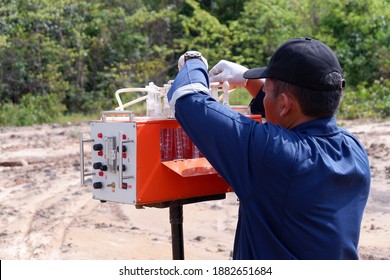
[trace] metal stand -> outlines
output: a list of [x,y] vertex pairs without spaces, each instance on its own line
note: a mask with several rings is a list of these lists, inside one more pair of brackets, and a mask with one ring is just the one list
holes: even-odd
[[184,252],[183,229],[183,205],[179,202],[172,202],[172,203],[169,208],[169,213],[171,226],[172,244],[172,259],[175,260],[184,260]]
[[217,194],[205,196],[182,199],[174,201],[169,201],[158,203],[142,205],[138,206],[138,208],[148,207],[161,208],[165,208],[169,207],[169,217],[171,225],[172,251],[172,260],[184,260],[184,250],[183,227],[183,205],[213,200],[218,200],[226,198],[226,193],[221,194]]
[[155,206],[161,208],[169,206],[169,212],[171,227],[172,249],[172,260],[184,260],[184,250],[183,227],[183,205],[213,200],[218,200],[227,198],[225,192],[223,194],[209,195],[207,196],[197,197],[168,202],[169,203],[163,203]]

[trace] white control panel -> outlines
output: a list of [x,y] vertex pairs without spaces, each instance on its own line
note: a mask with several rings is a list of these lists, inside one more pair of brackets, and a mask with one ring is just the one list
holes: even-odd
[[112,201],[136,205],[136,199],[136,122],[91,122],[92,161],[93,173],[92,171],[93,198],[103,201]]

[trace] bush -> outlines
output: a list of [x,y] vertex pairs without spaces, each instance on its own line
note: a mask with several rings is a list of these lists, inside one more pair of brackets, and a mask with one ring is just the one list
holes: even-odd
[[30,94],[23,96],[19,105],[7,102],[0,105],[0,125],[5,126],[3,125],[12,126],[12,125],[19,126],[23,126],[35,124],[51,123],[57,120],[62,116],[66,109],[65,105],[62,104],[58,99],[56,95],[52,94],[41,96]]
[[345,96],[341,104],[340,109],[340,117],[345,119],[366,118],[386,118],[390,117],[390,79],[383,79],[375,80],[373,84],[369,86],[365,83],[359,85],[355,88],[351,89],[350,91],[346,91]]

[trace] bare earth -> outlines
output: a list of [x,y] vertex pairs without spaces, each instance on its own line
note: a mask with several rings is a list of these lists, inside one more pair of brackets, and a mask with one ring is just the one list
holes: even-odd
[[[101,203],[91,198],[91,182],[85,187],[80,186],[79,147],[79,131],[89,134],[89,124],[70,124],[65,126],[53,125],[43,125],[27,127],[4,127],[0,129],[0,259],[18,260],[41,259],[103,259],[107,260],[120,259],[172,259],[169,210],[152,208],[138,209],[130,205],[114,203]],[[358,122],[340,121],[340,123],[354,133],[362,142],[368,151],[371,163],[372,183],[371,191],[362,226],[360,242],[361,259],[390,259],[390,122]],[[225,260],[230,258],[237,218],[237,199],[233,193],[229,193],[226,199],[192,204],[184,206],[184,236],[185,258],[196,260]],[[86,157],[86,166],[91,166],[90,157]],[[90,155],[88,145],[85,152]]]

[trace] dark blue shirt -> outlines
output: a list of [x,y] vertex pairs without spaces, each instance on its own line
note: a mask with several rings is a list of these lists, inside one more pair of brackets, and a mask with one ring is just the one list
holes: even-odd
[[357,139],[347,131],[337,127],[335,118],[317,119],[300,125],[291,130],[268,123],[262,124],[244,116],[217,102],[207,95],[209,84],[207,71],[201,60],[188,60],[177,76],[168,94],[171,106],[175,111],[175,117],[196,145],[218,172],[234,190],[240,201],[238,222],[235,239],[233,259],[358,259],[358,245],[362,216],[368,197],[370,182],[370,171],[368,158],[364,149]]

